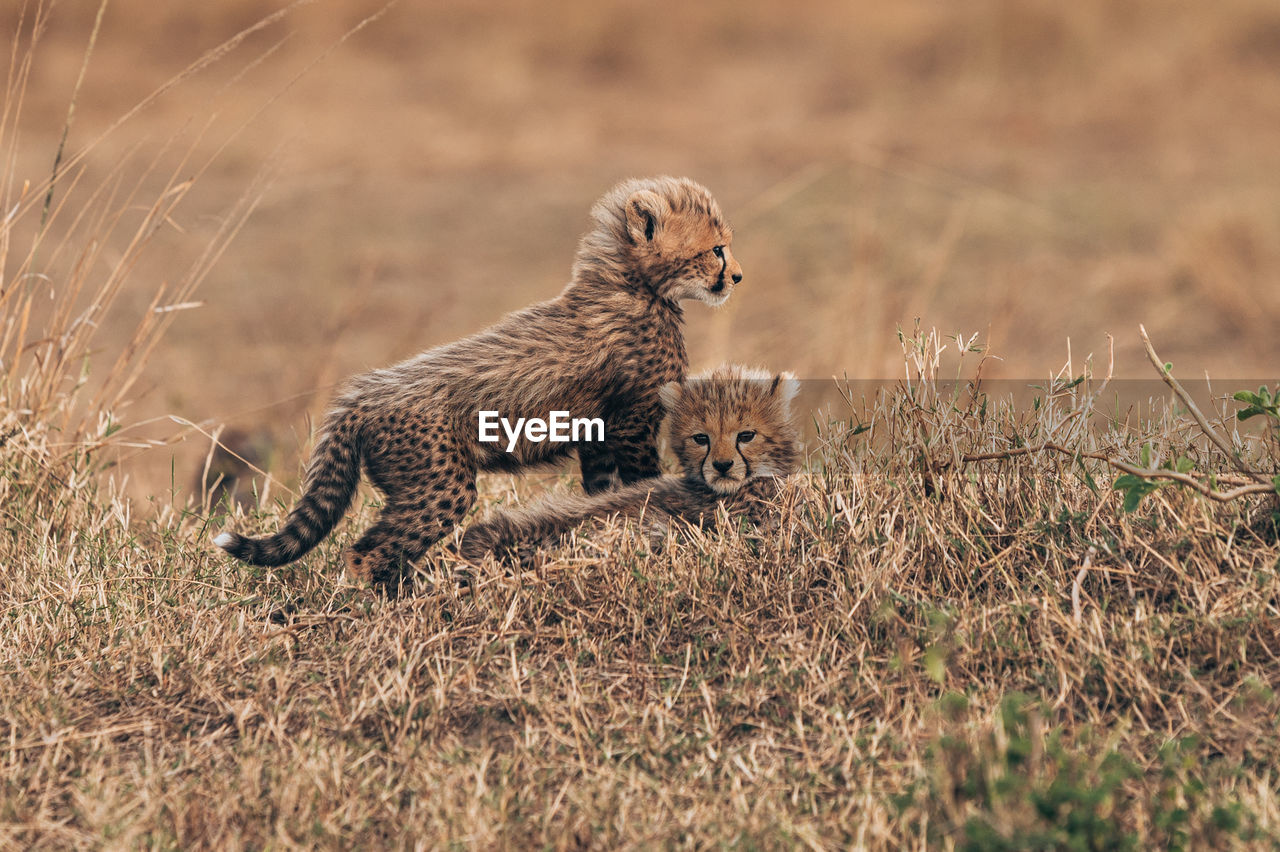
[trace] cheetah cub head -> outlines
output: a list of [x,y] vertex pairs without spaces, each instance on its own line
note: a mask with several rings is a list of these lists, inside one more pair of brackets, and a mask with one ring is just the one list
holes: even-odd
[[714,198],[706,188],[687,178],[658,177],[625,181],[617,186],[597,204],[594,214],[598,223],[606,224],[623,266],[637,274],[658,296],[672,303],[694,298],[715,307],[724,303],[743,276],[742,269],[732,252],[733,233]]
[[732,494],[752,478],[789,475],[797,469],[799,458],[798,433],[791,421],[791,403],[800,385],[791,373],[777,373],[729,365],[687,379],[684,383],[669,383],[659,391],[667,414],[667,437],[687,479],[701,481],[720,494]]

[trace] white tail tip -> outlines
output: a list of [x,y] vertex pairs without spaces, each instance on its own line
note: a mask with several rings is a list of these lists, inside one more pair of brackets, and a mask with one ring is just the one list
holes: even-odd
[[213,538],[213,543],[219,547],[225,549],[232,545],[234,538],[232,534],[228,532],[223,532]]

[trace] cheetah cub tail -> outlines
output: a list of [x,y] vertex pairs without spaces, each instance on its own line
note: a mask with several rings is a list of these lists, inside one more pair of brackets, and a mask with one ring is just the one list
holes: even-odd
[[348,409],[339,409],[330,413],[315,448],[307,473],[304,494],[291,511],[279,533],[261,538],[251,538],[227,530],[213,537],[213,543],[241,561],[260,566],[278,566],[294,561],[315,547],[334,527],[349,507],[359,482],[361,459],[356,415]]

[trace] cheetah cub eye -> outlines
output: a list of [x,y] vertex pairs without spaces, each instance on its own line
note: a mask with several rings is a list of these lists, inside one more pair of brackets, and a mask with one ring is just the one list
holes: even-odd
[[712,253],[718,258],[723,259],[724,255],[724,245],[718,245],[712,248]]
[[737,443],[747,443],[753,440],[756,436],[756,432],[752,430],[744,430],[737,435]]
[[709,436],[704,433],[698,433],[691,436],[694,443],[700,446],[705,446],[709,445]]

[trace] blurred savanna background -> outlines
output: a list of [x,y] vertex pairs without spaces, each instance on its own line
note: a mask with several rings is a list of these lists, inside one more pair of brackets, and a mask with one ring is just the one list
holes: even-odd
[[[554,295],[564,286],[589,204],[621,177],[662,173],[689,175],[711,187],[733,222],[746,281],[725,309],[688,308],[688,339],[695,368],[731,359],[790,369],[805,378],[895,379],[903,371],[898,326],[980,335],[999,359],[983,367],[989,378],[1036,378],[1090,353],[1103,360],[1114,334],[1116,376],[1150,376],[1136,329],[1140,321],[1183,375],[1274,380],[1280,351],[1280,7],[1269,0],[1228,0],[1213,4],[1157,0],[832,2],[422,2],[226,0],[204,3],[7,3],[0,24],[23,44],[40,21],[26,90],[5,116],[13,166],[6,208],[47,181],[74,103],[51,209],[53,224],[26,282],[57,281],[87,262],[90,282],[126,257],[132,271],[110,309],[97,313],[87,381],[105,370],[148,317],[170,322],[115,416],[143,443],[165,441],[127,461],[135,492],[186,491],[209,441],[170,417],[249,434],[264,463],[290,478],[335,381],[480,329],[505,312]],[[158,220],[145,253],[129,254],[136,227],[166,186],[179,201]]]

